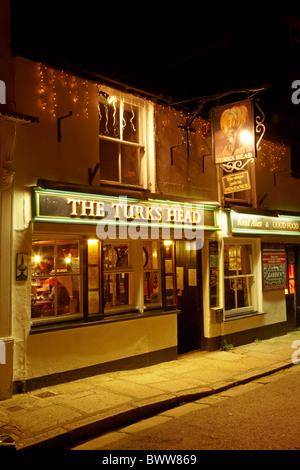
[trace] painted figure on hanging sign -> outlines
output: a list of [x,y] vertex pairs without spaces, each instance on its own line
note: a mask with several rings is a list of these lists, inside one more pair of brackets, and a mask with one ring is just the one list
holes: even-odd
[[233,161],[250,159],[255,157],[255,140],[254,121],[253,100],[246,100],[241,102],[214,108],[212,112],[213,138],[213,147],[214,161],[218,164]]

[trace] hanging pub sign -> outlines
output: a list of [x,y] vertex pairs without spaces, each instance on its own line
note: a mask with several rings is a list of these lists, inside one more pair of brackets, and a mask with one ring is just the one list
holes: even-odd
[[233,174],[227,175],[222,178],[224,195],[225,194],[247,190],[251,188],[249,176],[249,175],[248,171],[241,171],[243,172],[238,172]]
[[217,107],[212,109],[212,130],[213,140],[212,138],[214,162],[220,164],[237,161],[241,161],[251,159],[256,156],[254,117],[254,111],[253,100],[250,99]]

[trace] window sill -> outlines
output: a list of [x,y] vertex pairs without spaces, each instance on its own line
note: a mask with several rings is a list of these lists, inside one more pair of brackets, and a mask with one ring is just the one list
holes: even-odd
[[173,314],[178,314],[182,312],[177,309],[169,310],[157,309],[151,310],[145,311],[141,313],[137,311],[135,312],[125,313],[117,315],[107,316],[100,320],[86,322],[82,320],[75,321],[69,320],[71,321],[62,322],[58,323],[33,325],[31,326],[30,335],[61,330],[68,329],[79,328],[98,325],[103,325],[109,323],[119,322],[136,319],[140,319],[150,317],[154,317]]
[[265,314],[264,312],[252,311],[247,311],[249,312],[239,313],[237,312],[233,314],[229,315],[226,316],[226,312],[225,315],[225,322],[243,319],[251,317],[263,315]]

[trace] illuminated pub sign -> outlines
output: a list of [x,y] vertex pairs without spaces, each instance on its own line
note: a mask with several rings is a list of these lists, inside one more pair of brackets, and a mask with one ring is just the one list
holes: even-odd
[[213,152],[215,164],[224,164],[229,162],[245,160],[254,158],[256,155],[253,100],[250,99],[217,107],[212,109]]
[[182,228],[189,227],[193,230],[201,229],[210,230],[218,229],[216,223],[216,207],[207,205],[155,200],[153,199],[141,200],[129,198],[125,196],[113,197],[91,194],[68,192],[57,190],[48,190],[35,187],[33,191],[34,196],[33,213],[33,222],[48,222],[82,224],[95,224],[123,226],[134,224],[141,227],[176,228]]
[[230,224],[232,233],[248,233],[282,235],[282,234],[291,235],[300,235],[300,217],[281,216],[275,217],[266,216],[262,215],[239,213],[232,211],[230,213]]
[[241,171],[236,173],[224,176],[222,179],[223,184],[223,188],[224,194],[229,194],[235,192],[243,191],[246,190],[251,189],[251,186],[248,171]]

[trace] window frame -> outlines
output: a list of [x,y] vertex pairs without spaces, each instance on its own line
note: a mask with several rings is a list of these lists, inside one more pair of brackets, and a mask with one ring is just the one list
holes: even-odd
[[[144,309],[149,310],[157,308],[162,308],[163,304],[163,298],[162,277],[162,273],[161,250],[162,252],[160,240],[153,240],[148,240],[143,240],[143,244],[142,249],[145,254],[146,258],[146,264],[143,263],[142,273],[143,279],[143,289]],[[144,293],[145,285],[145,274],[149,272],[153,274],[157,271],[159,289],[158,296],[158,300],[154,301],[145,302],[145,291]],[[146,243],[144,243],[150,241],[152,244],[151,255],[153,256],[153,243],[156,243],[156,257],[157,269],[152,265],[152,267],[147,267],[149,259],[148,258],[149,255],[147,251]],[[152,258],[152,262],[153,264],[154,258]]]
[[[124,273],[129,275],[128,276],[129,291],[128,294],[130,302],[123,306],[105,307],[105,294],[103,294],[103,316],[108,317],[112,315],[120,314],[134,311],[136,308],[134,304],[133,284],[134,282],[134,269],[132,265],[132,245],[130,240],[117,240],[106,239],[102,244],[102,251],[103,267],[102,271],[103,285],[103,291],[106,291],[104,286],[105,282],[104,277],[106,275],[113,275],[113,296],[115,296],[116,288],[116,276]],[[104,247],[111,245],[114,250],[116,246],[128,245],[128,266],[104,267]]]
[[[117,103],[118,108],[118,120],[115,121],[118,126],[118,136],[106,135],[100,132],[101,119],[108,119],[108,112],[104,117],[99,109],[99,136],[100,177],[101,181],[118,184],[141,187],[145,187],[146,161],[146,107],[144,101],[135,97],[106,88],[104,92],[99,94],[98,107],[99,108],[101,103],[104,107],[113,106]],[[101,176],[101,141],[109,143],[109,142],[117,144],[117,156],[118,160],[117,165],[118,179],[108,179]],[[122,149],[130,147],[138,151],[138,167],[137,175],[139,179],[138,183],[133,183],[127,182],[123,177],[122,172],[124,168],[122,160]],[[138,136],[137,141],[127,140],[124,137],[124,116],[127,106],[133,107],[138,109],[138,115],[137,119],[138,127]],[[109,97],[114,97],[117,98],[110,103],[108,101]]]
[[[148,181],[151,173],[154,173],[148,167],[148,161],[153,160],[148,157],[153,151],[149,145],[149,141],[154,138],[153,126],[147,126],[152,118],[153,121],[153,113],[149,111],[154,107],[151,103],[131,95],[119,92],[107,87],[101,86],[101,91],[99,91],[98,105],[99,113],[99,149],[100,171],[100,178],[101,182],[111,184],[118,184],[135,187],[144,188],[148,186]],[[117,144],[117,153],[118,161],[117,165],[118,179],[107,179],[101,175],[101,141],[104,142]],[[114,100],[110,104],[107,100],[111,97],[116,97],[116,103],[119,103],[118,123],[119,133],[117,137],[100,133],[101,119],[108,119],[108,113],[104,117],[100,110],[100,103],[105,106],[114,106]],[[126,147],[130,147],[137,150],[139,154],[138,163],[138,172],[139,183],[126,182],[122,176],[122,149]],[[137,142],[124,139],[123,124],[123,118],[126,106],[138,108],[138,140]],[[152,135],[150,135],[152,129]]]
[[[75,320],[82,320],[84,316],[83,309],[83,299],[84,295],[83,284],[83,259],[82,240],[78,237],[72,237],[60,235],[53,235],[49,233],[48,236],[39,236],[32,238],[31,247],[31,271],[30,278],[31,288],[33,279],[46,279],[55,278],[55,286],[57,286],[57,280],[62,277],[71,276],[75,276],[79,278],[79,297],[78,312],[58,315],[57,310],[57,295],[54,296],[54,309],[55,315],[41,317],[32,317],[32,308],[33,304],[31,302],[31,319],[32,325],[39,325],[55,323],[60,323]],[[54,266],[53,265],[54,272],[47,275],[32,275],[33,242],[53,242]],[[58,273],[57,268],[57,262],[58,256],[57,249],[58,243],[64,240],[70,242],[78,243],[79,265],[79,272],[75,274],[74,273],[68,274]]]
[[[62,240],[78,243],[79,251],[79,270],[77,274],[80,292],[78,307],[78,313],[52,316],[36,317],[31,316],[32,331],[47,328],[59,328],[69,324],[86,324],[105,320],[110,321],[133,318],[137,315],[146,314],[154,315],[164,312],[171,312],[177,309],[177,302],[175,266],[175,249],[174,242],[172,242],[172,255],[168,258],[172,260],[172,277],[174,281],[174,298],[176,302],[171,305],[166,302],[166,278],[169,274],[165,272],[166,251],[162,240],[155,240],[157,244],[157,266],[159,287],[158,300],[145,304],[144,291],[144,273],[148,268],[144,269],[143,262],[143,240],[140,238],[136,240],[124,239],[97,239],[93,236],[86,234],[72,234],[54,233],[49,231],[43,233],[37,232],[32,238],[32,244],[37,241],[46,242],[51,242],[55,245]],[[130,304],[105,309],[104,292],[104,274],[116,275],[125,272],[130,275]],[[114,246],[123,245],[128,245],[129,249],[128,260],[128,266],[122,266],[110,268],[104,268],[104,250],[105,244]],[[98,261],[90,259],[88,246],[90,240],[98,242]],[[34,277],[40,278],[54,277],[52,270],[47,277],[43,273]],[[95,308],[97,293],[99,301],[99,311]],[[93,309],[90,309],[90,293],[92,293],[92,301]],[[98,267],[98,274],[94,271]],[[93,272],[89,272],[90,267]],[[157,271],[153,267],[152,271]],[[55,278],[60,277],[55,274]]]
[[[257,311],[257,307],[255,304],[255,267],[254,263],[255,253],[255,247],[254,243],[248,240],[240,240],[224,239],[224,243],[223,247],[224,255],[223,271],[224,281],[224,304],[225,320],[233,319],[233,318],[246,315]],[[225,275],[225,246],[250,246],[251,252],[251,258],[247,261],[249,261],[250,270],[250,274],[243,274],[237,273],[238,267],[236,269],[236,274],[232,275]],[[226,293],[225,284],[226,280],[232,281],[236,281],[238,279],[245,279],[247,285],[248,295],[250,295],[250,305],[243,307],[238,307],[237,289],[236,283],[234,289],[235,308],[226,310]]]

